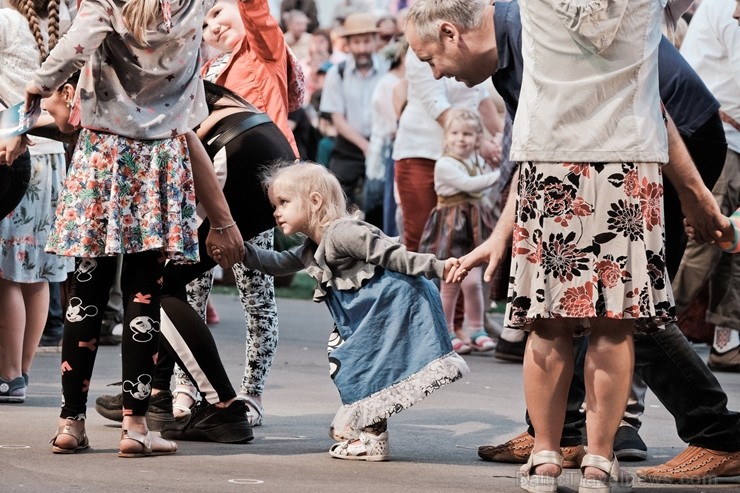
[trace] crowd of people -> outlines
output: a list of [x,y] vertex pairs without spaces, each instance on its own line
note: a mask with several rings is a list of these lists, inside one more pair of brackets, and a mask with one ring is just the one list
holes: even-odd
[[[630,491],[634,477],[619,468],[619,460],[645,460],[648,448],[638,435],[648,387],[675,418],[677,431],[689,448],[666,463],[637,470],[645,481],[674,482],[740,475],[740,413],[727,409],[727,398],[712,371],[740,372],[740,49],[740,0],[616,0],[609,2],[522,0],[457,0],[339,1],[330,26],[318,21],[323,4],[306,0],[219,0],[207,2],[156,0],[6,0],[0,7],[0,106],[44,110],[31,130],[0,137],[0,403],[24,403],[36,350],[61,345],[62,403],[52,452],[70,455],[91,446],[85,427],[89,384],[99,345],[122,344],[122,392],[97,398],[95,408],[102,416],[122,422],[119,457],[173,454],[180,439],[245,444],[266,418],[262,396],[278,342],[279,326],[273,276],[305,271],[317,283],[313,300],[327,305],[335,325],[329,341],[329,370],[343,403],[330,426],[333,458],[372,461],[389,460],[388,418],[470,371],[461,355],[494,351],[499,358],[522,361],[528,429],[503,444],[480,446],[478,456],[487,461],[522,463],[517,480],[526,492],[555,492],[564,468],[581,468],[580,492]],[[239,392],[232,387],[207,324],[214,268],[232,269],[246,318],[245,369]],[[504,328],[485,323],[488,304],[506,298]],[[708,363],[698,357],[685,333],[712,345]],[[275,235],[298,236],[299,246],[278,252]],[[688,324],[704,325],[711,324],[700,338]]]

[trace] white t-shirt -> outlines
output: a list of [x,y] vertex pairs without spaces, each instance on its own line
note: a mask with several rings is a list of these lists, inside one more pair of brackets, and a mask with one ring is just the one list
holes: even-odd
[[[680,52],[694,69],[721,105],[721,110],[740,123],[740,28],[732,15],[736,4],[735,0],[703,0],[693,16],[681,48]],[[725,122],[724,127],[726,138],[729,148],[736,152],[740,152],[740,131]]]

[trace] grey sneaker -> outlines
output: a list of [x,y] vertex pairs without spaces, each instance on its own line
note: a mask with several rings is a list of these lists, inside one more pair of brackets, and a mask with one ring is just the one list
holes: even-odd
[[0,402],[7,403],[24,403],[26,396],[26,388],[27,388],[25,380],[22,375],[9,381],[6,381],[0,378]]
[[647,447],[639,435],[636,429],[628,425],[624,425],[619,427],[615,436],[613,448],[615,455],[620,461],[644,461],[647,457]]

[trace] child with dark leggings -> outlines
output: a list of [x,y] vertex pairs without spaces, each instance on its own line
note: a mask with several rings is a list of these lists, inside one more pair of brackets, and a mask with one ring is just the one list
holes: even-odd
[[[205,6],[200,2],[186,1],[175,4],[168,1],[132,0],[121,6],[99,0],[85,0],[71,27],[26,87],[26,108],[33,107],[41,96],[52,96],[74,71],[85,65],[80,81],[80,116],[81,130],[47,247],[47,251],[79,258],[66,319],[61,366],[64,402],[52,448],[54,453],[73,453],[88,446],[84,420],[87,394],[100,332],[101,317],[115,269],[115,254],[123,253],[122,287],[125,305],[122,351],[123,419],[119,456],[128,457],[175,453],[177,444],[150,434],[145,419],[151,393],[151,382],[159,347],[159,324],[160,282],[166,258],[186,262],[198,261],[199,250],[195,216],[195,181],[201,201],[215,224],[207,243],[223,246],[230,252],[221,265],[229,266],[240,256],[242,241],[220,191],[212,167],[197,151],[203,148],[190,129],[206,118],[202,83],[198,75],[198,50]],[[121,77],[129,69],[135,59],[138,77]],[[157,92],[143,89],[157,86]]]

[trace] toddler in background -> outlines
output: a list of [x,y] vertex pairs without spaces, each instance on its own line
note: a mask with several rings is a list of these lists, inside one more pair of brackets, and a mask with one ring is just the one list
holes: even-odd
[[[494,184],[500,175],[499,171],[485,172],[478,151],[483,133],[481,118],[474,111],[458,108],[449,110],[444,126],[445,154],[435,163],[434,182],[437,195],[437,206],[431,211],[420,240],[419,251],[433,254],[439,258],[460,257],[470,252],[488,237],[492,229],[492,219],[488,210],[481,205],[482,191]],[[484,327],[484,292],[481,267],[473,268],[462,283],[441,282],[441,298],[453,349],[460,354],[469,354],[473,350],[488,351],[495,349],[495,343],[487,334]],[[469,338],[462,329],[454,330],[455,308],[461,289],[464,295],[465,318],[470,334]]]

